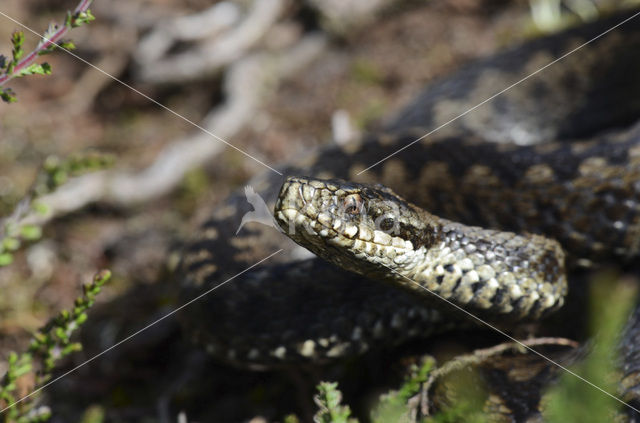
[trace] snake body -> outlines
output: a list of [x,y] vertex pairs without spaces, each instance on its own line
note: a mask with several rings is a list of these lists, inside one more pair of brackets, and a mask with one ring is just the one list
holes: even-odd
[[[253,209],[240,191],[215,210],[185,250],[181,266],[181,293],[189,299],[283,247],[283,252],[192,305],[182,317],[187,333],[216,357],[244,366],[264,367],[292,363],[325,361],[366,351],[377,345],[393,346],[456,325],[437,301],[421,288],[427,288],[472,312],[507,320],[542,317],[561,306],[566,292],[565,268],[611,260],[629,261],[639,255],[640,245],[640,56],[631,52],[640,51],[640,21],[630,21],[462,118],[436,135],[398,151],[421,136],[569,50],[612,27],[630,14],[624,14],[543,38],[473,64],[430,87],[386,125],[385,130],[348,146],[331,146],[280,170],[285,175],[311,175],[287,180],[273,172],[258,176],[249,184],[273,207],[282,188],[275,216],[285,232],[301,223],[292,239],[341,268],[321,260],[270,227],[250,223],[235,237],[242,216]],[[358,213],[323,216],[327,209],[314,206],[316,200],[338,205],[355,201]],[[386,212],[391,215],[397,233],[374,232],[371,225]],[[388,160],[359,175],[360,171],[388,155]],[[359,213],[363,202],[372,214]],[[394,211],[379,208],[393,203]],[[358,181],[348,184],[333,178]]]

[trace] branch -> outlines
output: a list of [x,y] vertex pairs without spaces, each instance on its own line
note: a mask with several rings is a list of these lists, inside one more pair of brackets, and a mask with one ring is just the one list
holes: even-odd
[[[220,70],[242,57],[257,43],[262,40],[284,11],[287,3],[283,0],[258,0],[253,3],[251,8],[243,19],[234,26],[229,26],[238,19],[236,10],[230,11],[226,3],[221,3],[196,15],[178,18],[172,21],[161,24],[142,39],[134,56],[138,65],[137,73],[140,80],[152,83],[162,83],[175,82],[182,83],[186,80],[193,80]],[[209,39],[205,39],[185,52],[162,57],[174,43],[201,39],[210,34],[202,30],[203,21],[207,21],[204,26],[221,30],[228,29]]]
[[[13,41],[14,47],[14,55],[13,60],[6,64],[5,73],[0,76],[0,87],[4,85],[13,78],[25,75],[25,74],[34,63],[39,56],[49,53],[56,48],[60,48],[66,50],[73,48],[73,44],[61,43],[60,41],[65,34],[71,29],[79,26],[94,19],[89,10],[92,0],[81,0],[73,13],[68,13],[64,25],[60,26],[54,23],[50,25],[49,29],[45,32],[35,49],[23,58],[20,58],[22,55],[21,47],[23,36],[21,32],[14,33]],[[0,92],[6,92],[1,89]],[[42,72],[46,73],[46,69]]]

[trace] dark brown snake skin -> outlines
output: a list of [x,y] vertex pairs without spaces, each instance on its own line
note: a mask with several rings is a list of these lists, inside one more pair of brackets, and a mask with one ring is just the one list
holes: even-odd
[[[406,149],[361,175],[357,173],[403,146],[631,15],[627,13],[534,41],[469,66],[430,87],[386,126],[386,131],[345,147],[331,146],[280,170],[285,175],[307,175],[319,178],[335,178],[388,186],[400,195],[439,217],[493,229],[544,234],[558,241],[567,253],[567,267],[611,261],[631,262],[640,252],[640,119],[640,19],[634,19],[496,98],[434,135]],[[318,362],[361,353],[377,346],[392,346],[460,324],[426,299],[330,265],[300,247],[270,226],[252,223],[235,236],[243,215],[253,209],[240,191],[215,210],[186,248],[181,268],[181,292],[187,299],[226,280],[282,247],[282,252],[189,307],[184,316],[185,329],[215,357],[245,366],[261,367],[304,362]],[[630,335],[626,336],[623,349],[626,394],[636,391],[639,347]],[[272,209],[285,178],[270,172],[249,182]],[[519,316],[545,314],[543,302]],[[526,421],[528,410],[511,410],[517,421]],[[639,327],[631,324],[627,335]]]

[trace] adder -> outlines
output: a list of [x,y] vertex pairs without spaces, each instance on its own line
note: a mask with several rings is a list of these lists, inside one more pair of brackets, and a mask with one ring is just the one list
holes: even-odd
[[[276,217],[284,232],[306,219],[306,227],[298,227],[294,239],[315,253],[301,247],[269,225],[248,224],[235,236],[243,215],[253,210],[240,190],[218,207],[186,247],[180,268],[181,294],[190,299],[281,249],[279,253],[186,309],[183,318],[186,332],[217,358],[245,367],[258,368],[325,362],[383,347],[387,348],[465,324],[460,315],[451,316],[442,302],[404,279],[411,279],[477,315],[507,321],[542,318],[562,306],[573,269],[613,261],[627,263],[637,258],[640,247],[640,24],[640,17],[626,22],[425,139],[414,143],[422,135],[631,16],[628,12],[533,41],[472,64],[430,86],[386,124],[384,130],[346,146],[331,145],[280,169],[283,176],[268,171],[249,182],[272,209],[278,200]],[[628,334],[623,348],[628,398],[634,398],[638,376],[638,341]],[[363,221],[384,215],[396,230],[391,236],[385,230],[368,233]],[[318,194],[335,205],[336,214],[326,217],[312,206]],[[378,200],[400,208],[373,216]],[[394,267],[405,253],[408,270]],[[523,419],[537,410],[513,411]],[[307,204],[302,213],[293,206],[301,201]],[[640,325],[633,323],[627,333],[632,334]],[[387,156],[387,160],[361,172]]]

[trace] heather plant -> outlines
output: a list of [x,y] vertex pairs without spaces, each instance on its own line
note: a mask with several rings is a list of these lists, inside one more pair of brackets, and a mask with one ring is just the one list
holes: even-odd
[[[6,372],[0,380],[0,423],[31,423],[47,421],[51,415],[50,407],[39,402],[39,394],[54,378],[56,367],[65,357],[82,349],[82,345],[74,340],[73,336],[87,319],[87,312],[93,305],[97,296],[111,277],[109,270],[102,270],[96,274],[92,281],[83,286],[83,293],[75,301],[72,307],[61,311],[34,334],[26,352],[10,352],[6,358]],[[42,224],[32,217],[48,213],[47,207],[39,199],[64,185],[69,178],[88,172],[103,169],[113,163],[112,156],[96,153],[84,153],[62,159],[53,156],[46,159],[32,186],[7,216],[0,218],[0,267],[11,265],[15,254],[25,242],[39,240],[42,236]],[[73,42],[63,38],[70,29],[81,26],[95,19],[88,8],[92,0],[82,0],[73,12],[68,12],[62,25],[51,24],[33,51],[26,53],[24,48],[25,34],[21,31],[15,31],[11,37],[12,50],[10,56],[0,55],[0,98],[8,104],[17,101],[16,93],[7,85],[12,79],[32,75],[49,75],[52,69],[48,63],[37,61],[42,56],[47,55],[59,49],[70,50],[75,48]]]

